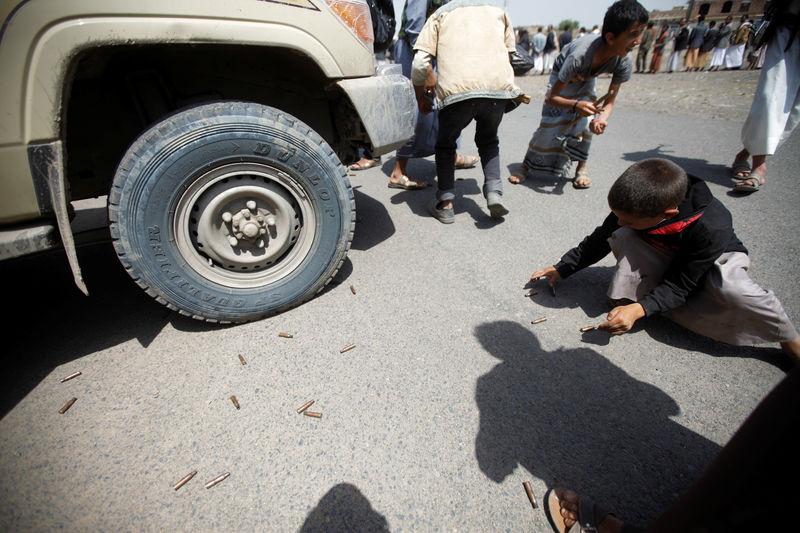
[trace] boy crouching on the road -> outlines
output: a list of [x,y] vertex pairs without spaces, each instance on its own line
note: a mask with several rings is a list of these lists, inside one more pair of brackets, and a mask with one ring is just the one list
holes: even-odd
[[612,251],[618,262],[608,292],[613,308],[599,328],[614,334],[626,333],[639,318],[661,313],[690,330],[736,346],[778,341],[786,353],[796,362],[800,361],[800,336],[774,294],[758,286],[748,275],[749,261],[746,249],[734,233],[730,212],[715,198],[702,180],[686,174],[677,164],[664,159],[647,159],[630,166],[613,184],[607,197],[611,212],[602,224],[553,266],[535,272],[531,278],[550,277],[549,285],[595,263]]

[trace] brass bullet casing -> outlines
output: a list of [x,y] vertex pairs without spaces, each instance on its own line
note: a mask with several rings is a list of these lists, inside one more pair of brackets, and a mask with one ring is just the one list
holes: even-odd
[[196,469],[185,476],[178,482],[173,487],[176,492],[179,489],[195,476],[197,473]]
[[355,285],[350,285],[350,287],[349,287],[352,294],[354,295],[356,294],[356,290],[354,286]]
[[340,353],[344,353],[353,349],[356,347],[356,344],[351,344],[345,347],[340,350]]
[[83,374],[81,373],[83,372],[77,371],[72,374],[61,379],[61,383],[63,383],[67,381],[75,378]]
[[538,291],[529,291],[523,296],[528,297],[530,297],[534,295],[538,294]]
[[542,317],[532,321],[531,324],[536,324],[541,323],[547,320],[547,318],[546,317]]
[[316,400],[311,400],[307,402],[304,405],[297,409],[297,413],[300,414],[302,413],[312,405],[315,401]]
[[285,338],[293,338],[293,335],[288,333],[281,332],[277,335],[280,337]]
[[247,364],[246,360],[245,360],[241,354],[239,354],[238,357],[240,361],[241,365],[243,365],[243,366]]
[[76,402],[77,398],[73,397],[59,410],[59,414],[63,414]]
[[308,411],[304,411],[303,414],[306,416],[317,418],[319,418],[321,419],[323,415],[319,412]]
[[231,475],[227,472],[217,477],[210,481],[205,484],[205,488],[208,489],[219,483]]
[[232,395],[231,394],[230,399],[237,410],[241,409],[240,408],[239,402],[238,402],[236,397],[234,396],[236,395]]
[[585,332],[597,329],[597,326],[588,326],[580,328],[580,332]]
[[528,498],[533,508],[536,509],[538,506],[536,499],[531,486],[530,482],[526,481],[522,483]]

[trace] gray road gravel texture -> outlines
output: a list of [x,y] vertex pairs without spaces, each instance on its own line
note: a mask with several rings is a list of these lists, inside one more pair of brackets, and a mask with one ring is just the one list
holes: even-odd
[[[385,156],[381,167],[353,174],[358,222],[350,256],[333,284],[307,304],[272,318],[233,327],[208,325],[172,314],[141,292],[122,270],[108,244],[80,250],[91,297],[84,297],[73,287],[66,263],[59,255],[0,264],[6,308],[0,409],[0,531],[547,531],[545,512],[531,509],[521,483],[529,479],[539,500],[549,486],[567,486],[589,494],[625,519],[642,524],[651,520],[695,480],[758,402],[783,376],[788,364],[776,346],[734,347],[699,337],[659,317],[645,319],[629,334],[611,338],[600,332],[579,333],[579,327],[600,323],[607,310],[604,293],[613,265],[609,258],[559,284],[555,299],[542,285],[527,299],[524,286],[533,270],[553,263],[605,217],[608,186],[630,163],[652,155],[670,158],[703,177],[733,214],[736,231],[751,251],[753,279],[776,292],[796,324],[800,321],[800,293],[795,275],[798,264],[800,136],[797,132],[769,163],[766,187],[748,198],[730,196],[728,174],[750,98],[733,97],[742,86],[751,91],[758,73],[721,72],[717,74],[638,76],[624,87],[606,135],[596,137],[589,162],[594,186],[582,192],[557,179],[530,179],[520,187],[506,183],[505,201],[511,212],[501,224],[490,219],[480,192],[480,168],[457,171],[456,223],[447,227],[428,217],[425,207],[434,191],[406,192],[385,187],[393,159]],[[543,93],[530,91],[534,102],[506,116],[500,132],[503,169],[518,164],[539,118]],[[433,158],[410,161],[409,176],[434,182]],[[735,114],[700,97],[723,87],[735,103]],[[300,416],[294,411],[311,398],[322,419]],[[199,474],[176,492],[171,487],[192,469]],[[463,153],[475,153],[471,128],[463,138]],[[232,475],[210,490],[202,485],[225,471]],[[693,99],[691,105],[667,105],[677,93]],[[525,77],[522,85],[543,88],[543,78]],[[78,401],[62,416],[57,410],[74,395]],[[82,376],[62,384],[59,379],[79,370]],[[242,409],[235,410],[229,396],[236,395]]]

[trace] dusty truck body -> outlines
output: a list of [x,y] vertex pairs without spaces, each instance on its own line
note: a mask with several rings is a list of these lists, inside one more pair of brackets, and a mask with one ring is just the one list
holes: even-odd
[[71,221],[78,201],[108,195],[108,229],[121,263],[144,290],[170,308],[199,319],[223,322],[247,321],[278,312],[311,298],[332,278],[346,256],[354,229],[354,200],[343,164],[353,160],[359,147],[368,146],[378,155],[396,149],[412,134],[415,109],[411,84],[392,66],[376,73],[371,38],[372,30],[368,7],[363,0],[159,0],[132,2],[117,0],[15,0],[0,3],[0,227],[0,260],[63,246],[79,288],[87,293],[80,271]]

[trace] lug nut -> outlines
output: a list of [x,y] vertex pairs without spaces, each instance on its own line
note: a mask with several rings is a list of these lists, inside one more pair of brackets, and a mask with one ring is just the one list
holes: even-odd
[[238,245],[238,241],[236,237],[231,236],[230,238],[229,236],[229,242],[231,246],[236,246]]
[[247,208],[251,210],[255,210],[256,208],[256,202],[252,200],[248,200],[246,204]]
[[227,212],[224,212],[221,216],[221,217],[224,222],[229,223],[232,221],[232,217],[231,213]]
[[268,226],[275,226],[276,224],[276,219],[274,215],[268,215],[266,218],[266,222]]
[[259,227],[256,223],[250,222],[246,224],[242,229],[245,236],[249,238],[253,238],[259,234]]

